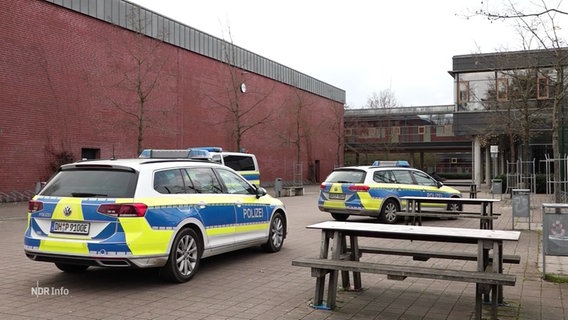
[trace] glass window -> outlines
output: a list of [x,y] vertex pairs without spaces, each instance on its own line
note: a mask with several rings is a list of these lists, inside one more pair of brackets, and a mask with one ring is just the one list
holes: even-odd
[[381,183],[391,183],[395,182],[392,176],[390,171],[384,170],[380,170],[382,171],[376,171],[373,176],[373,180],[376,182]]
[[159,171],[154,174],[154,189],[160,193],[165,194],[179,194],[186,193],[186,189],[183,175],[182,171],[178,169],[173,169],[171,170],[167,170]]
[[417,184],[421,185],[430,186],[437,186],[437,182],[433,179],[424,173],[422,172],[417,171],[413,172],[414,177],[417,183]]
[[223,160],[225,165],[237,171],[254,171],[256,170],[254,162],[252,156],[242,155],[224,155]]
[[137,180],[137,175],[134,171],[99,169],[93,169],[82,168],[80,169],[69,169],[61,171],[51,179],[44,189],[41,191],[41,195],[46,196],[71,197],[97,197],[120,198],[130,198],[134,196]]
[[331,173],[325,182],[336,183],[363,183],[366,175],[365,171],[355,170],[336,170]]
[[508,98],[509,80],[506,78],[497,78],[496,83],[496,90],[497,100],[499,101],[503,101],[508,100]]
[[254,194],[253,188],[240,176],[228,170],[221,169],[217,170],[217,171],[221,180],[222,180],[227,190],[227,193],[232,194]]
[[189,168],[185,170],[192,182],[196,192],[201,193],[223,193],[222,188],[216,176],[211,168]]
[[459,81],[458,86],[458,103],[460,103],[469,102],[470,98],[469,91],[469,81]]
[[545,76],[539,76],[537,81],[537,99],[548,99],[549,97],[549,78]]
[[396,182],[396,183],[405,184],[414,184],[414,181],[409,170],[392,170],[392,173]]

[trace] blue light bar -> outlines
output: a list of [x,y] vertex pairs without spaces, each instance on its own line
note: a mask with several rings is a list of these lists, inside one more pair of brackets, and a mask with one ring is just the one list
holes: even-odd
[[220,147],[192,147],[191,150],[204,150],[210,152],[221,152],[224,150]]
[[379,167],[411,167],[408,161],[404,160],[388,161],[380,161],[376,160],[372,165],[372,166]]

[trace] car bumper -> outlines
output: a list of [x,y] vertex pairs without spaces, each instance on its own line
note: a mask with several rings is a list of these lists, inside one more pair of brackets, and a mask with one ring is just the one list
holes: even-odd
[[105,267],[118,267],[145,268],[162,267],[167,263],[168,255],[158,256],[132,257],[133,256],[123,257],[95,256],[69,255],[65,254],[43,252],[29,248],[25,248],[25,253],[28,258],[32,260],[37,261],[72,264]]

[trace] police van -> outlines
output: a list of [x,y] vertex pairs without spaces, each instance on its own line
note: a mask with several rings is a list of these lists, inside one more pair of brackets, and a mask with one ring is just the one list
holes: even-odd
[[248,153],[223,151],[222,147],[191,147],[193,148],[174,150],[176,149],[147,149],[143,150],[139,157],[142,158],[178,158],[207,159],[222,164],[231,168],[237,172],[254,185],[260,186],[260,172],[257,160],[254,154]]

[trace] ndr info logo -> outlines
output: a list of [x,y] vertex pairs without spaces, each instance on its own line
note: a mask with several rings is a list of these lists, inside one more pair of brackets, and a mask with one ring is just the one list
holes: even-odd
[[69,295],[69,289],[62,287],[57,288],[55,287],[47,287],[49,286],[41,287],[39,285],[39,281],[37,281],[35,287],[31,287],[31,295],[36,297],[43,296],[65,296]]

